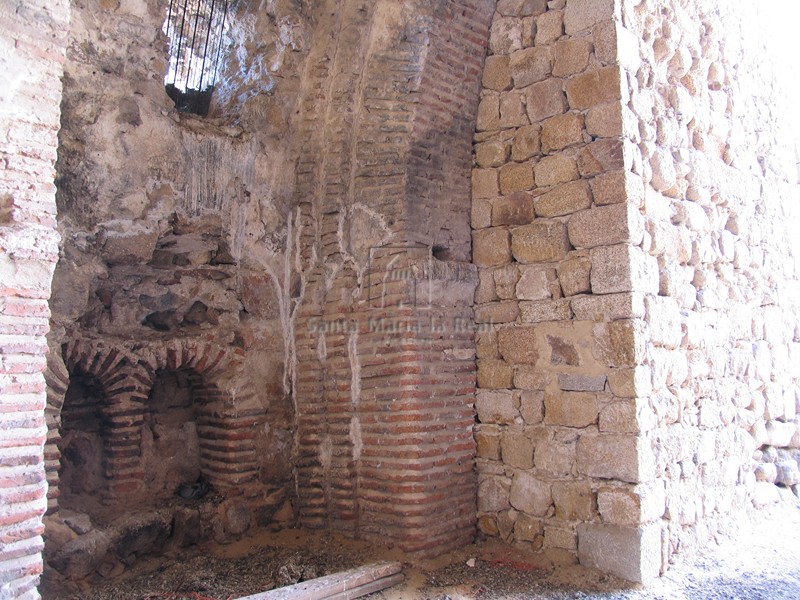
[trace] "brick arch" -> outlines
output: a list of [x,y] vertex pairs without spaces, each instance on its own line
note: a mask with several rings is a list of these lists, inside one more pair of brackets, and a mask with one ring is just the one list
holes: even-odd
[[96,381],[104,397],[104,403],[101,409],[110,426],[104,471],[110,483],[104,493],[110,497],[137,490],[138,475],[136,450],[138,441],[137,435],[138,419],[142,412],[142,400],[147,394],[147,380],[135,357],[122,346],[112,346],[93,340],[73,339],[61,345],[61,351],[50,349],[45,377],[47,385],[47,398],[46,413],[48,428],[48,435],[45,447],[46,471],[49,485],[48,498],[48,511],[53,512],[58,511],[60,454],[59,450],[61,415],[71,376],[78,375],[90,377]]
[[194,390],[200,428],[202,472],[217,487],[230,488],[258,482],[258,464],[256,450],[256,435],[267,413],[257,398],[252,383],[245,370],[243,352],[209,342],[183,339],[155,345],[108,344],[98,341],[77,338],[63,344],[60,351],[50,352],[46,374],[48,435],[45,449],[47,478],[49,483],[48,508],[50,512],[58,511],[60,454],[59,450],[61,413],[71,376],[78,375],[91,377],[96,381],[104,397],[103,414],[110,424],[106,442],[104,472],[109,482],[105,495],[108,500],[121,497],[144,500],[148,495],[144,483],[145,476],[141,453],[142,429],[153,384],[159,372],[188,371]]
[[252,383],[243,364],[245,354],[237,349],[225,348],[214,343],[192,340],[174,340],[141,356],[138,361],[151,388],[159,372],[187,371],[194,388],[198,425],[200,429],[201,471],[217,487],[239,487],[257,480],[258,468],[256,452],[256,438],[258,430],[266,415],[264,407],[259,403]]

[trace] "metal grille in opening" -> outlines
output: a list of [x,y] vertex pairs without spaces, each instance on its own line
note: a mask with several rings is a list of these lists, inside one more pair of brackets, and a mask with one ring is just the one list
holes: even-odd
[[178,110],[205,116],[208,112],[223,52],[223,45],[228,17],[229,0],[170,0],[167,17],[163,29],[169,40],[169,66],[165,79],[165,84],[168,95],[174,100]]

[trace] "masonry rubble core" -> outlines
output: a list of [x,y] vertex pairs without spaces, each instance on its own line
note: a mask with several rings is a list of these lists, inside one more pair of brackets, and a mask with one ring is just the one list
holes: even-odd
[[[8,1],[0,9],[0,64],[7,75],[0,105],[0,499],[0,597],[35,599],[44,559],[50,577],[67,582],[122,569],[139,554],[211,539],[228,544],[255,528],[300,525],[389,543],[417,556],[433,556],[471,542],[478,531],[563,564],[580,563],[635,581],[649,581],[735,524],[737,517],[800,489],[800,400],[797,371],[800,331],[795,304],[798,159],[787,120],[789,96],[762,43],[764,16],[756,6],[700,0],[328,0],[234,4],[230,16],[230,41],[208,118],[178,113],[164,90],[166,1]],[[208,482],[214,493],[194,497]]]

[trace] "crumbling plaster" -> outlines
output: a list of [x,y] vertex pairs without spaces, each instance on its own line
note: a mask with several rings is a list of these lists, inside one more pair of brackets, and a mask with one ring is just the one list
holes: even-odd
[[[225,73],[208,119],[177,114],[165,93],[164,1],[102,0],[66,5],[25,0],[7,9],[2,59],[12,77],[4,93],[3,192],[0,208],[4,280],[1,386],[6,403],[1,476],[12,491],[0,525],[11,541],[0,556],[4,593],[37,598],[46,466],[50,511],[57,513],[58,421],[71,370],[119,382],[122,375],[138,382],[112,396],[136,406],[158,369],[192,368],[226,398],[220,415],[246,421],[258,462],[259,520],[293,520],[393,542],[416,552],[436,553],[472,539],[475,519],[481,531],[563,562],[579,561],[634,580],[648,580],[730,527],[749,507],[769,504],[797,483],[798,425],[795,237],[797,176],[783,88],[764,42],[768,21],[760,7],[698,0],[272,1],[235,3]],[[46,441],[44,434],[44,338],[50,312]],[[247,529],[238,505],[223,515],[236,537]],[[59,234],[61,239],[51,301],[46,305]],[[412,301],[421,289],[428,301],[424,315]],[[50,183],[58,145],[57,192]],[[61,101],[61,133],[54,140]]]

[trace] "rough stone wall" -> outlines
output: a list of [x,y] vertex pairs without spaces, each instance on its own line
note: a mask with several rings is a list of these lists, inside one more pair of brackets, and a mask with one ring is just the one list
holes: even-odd
[[0,95],[0,398],[0,580],[0,598],[39,599],[36,587],[42,568],[42,517],[46,508],[46,484],[42,451],[46,433],[43,412],[45,397],[44,371],[49,312],[47,301],[50,295],[52,274],[58,255],[58,235],[55,230],[55,163],[60,109],[61,81],[69,20],[68,2],[5,1],[0,8],[0,66],[5,77]]
[[470,540],[474,533],[475,501],[473,421],[474,361],[470,306],[475,271],[464,261],[469,253],[468,215],[471,124],[477,105],[478,85],[491,15],[491,2],[373,2],[349,1],[330,11],[334,18],[319,21],[309,59],[298,131],[297,197],[301,302],[296,307],[296,399],[298,415],[298,453],[297,476],[302,523],[398,544],[403,550],[435,554]]
[[152,384],[163,372],[183,371],[195,385],[195,409],[203,475],[228,496],[246,496],[252,523],[267,523],[274,512],[291,499],[293,417],[285,353],[288,326],[284,318],[291,285],[285,277],[293,170],[287,135],[302,63],[308,15],[291,3],[269,2],[260,10],[251,2],[238,2],[229,15],[231,52],[221,67],[221,83],[208,119],[177,112],[163,89],[168,47],[162,29],[169,2],[102,2],[74,3],[65,75],[58,167],[59,228],[64,241],[54,283],[49,383],[47,460],[51,511],[57,511],[61,406],[71,375],[95,381],[104,392],[102,413],[111,430],[104,453],[105,502],[152,503],[146,481],[153,448],[148,398]]
[[641,367],[643,374],[641,428],[647,430],[655,467],[653,483],[630,491],[633,503],[648,507],[647,517],[662,525],[662,569],[722,532],[729,532],[751,500],[759,507],[779,496],[776,481],[785,492],[798,484],[798,375],[796,369],[798,330],[796,306],[798,245],[795,240],[798,220],[791,79],[779,49],[780,28],[775,25],[775,8],[752,3],[676,2],[624,2],[620,49],[624,53],[630,97],[626,108],[635,116],[626,137],[636,144],[632,171],[641,177],[646,191],[640,208],[645,219],[644,250],[659,263],[659,287],[646,295]]
[[[615,34],[621,13],[615,2],[499,2],[494,20],[476,132],[472,214],[474,263],[480,268],[480,284],[475,298],[478,333],[478,375],[479,523],[482,531],[562,561],[574,561],[580,543],[601,537],[598,498],[607,486],[634,484],[652,476],[640,459],[642,444],[634,399],[641,349],[637,334],[643,307],[641,292],[657,288],[657,265],[640,248],[645,228],[636,203],[642,197],[642,187],[625,174],[631,169],[629,145],[622,135],[623,121],[624,73],[618,61]],[[628,578],[640,578],[638,557],[631,557]],[[591,558],[608,550],[581,548]]]
[[[478,336],[479,520],[484,532],[568,561],[577,554],[581,562],[638,581],[658,576],[679,555],[709,540],[747,501],[754,485],[753,457],[779,465],[761,465],[757,477],[795,483],[790,448],[796,441],[796,378],[790,371],[796,327],[786,293],[796,276],[790,236],[794,199],[779,113],[757,33],[743,27],[752,12],[710,3],[567,0],[563,2],[498,2],[476,131],[472,218],[474,261],[480,268],[475,320],[487,326]],[[778,494],[768,484],[758,484],[763,497]]]

